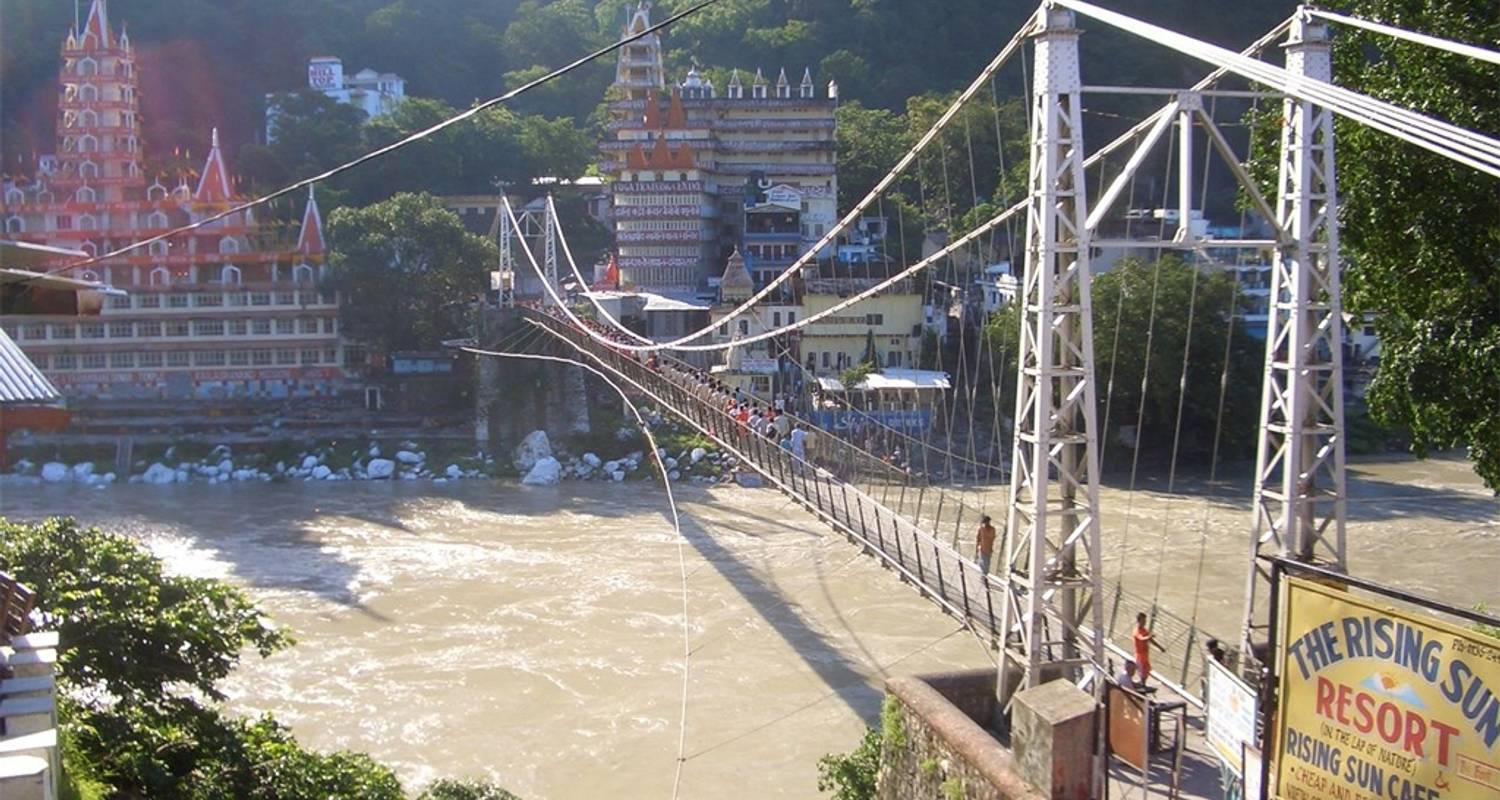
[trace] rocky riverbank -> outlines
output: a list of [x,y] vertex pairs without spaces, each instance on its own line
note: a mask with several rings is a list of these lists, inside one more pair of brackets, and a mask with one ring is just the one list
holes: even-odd
[[[126,473],[116,472],[102,453],[35,453],[16,462],[11,473],[0,477],[7,484],[67,483],[100,488],[116,483],[169,484],[215,484],[260,481],[322,481],[427,480],[436,483],[480,479],[520,478],[525,485],[550,485],[569,480],[621,482],[652,477],[654,460],[639,448],[609,458],[592,451],[555,445],[545,432],[537,430],[527,435],[505,460],[447,442],[348,440],[251,448],[220,444],[210,447],[167,446],[164,451],[142,454]],[[712,483],[732,480],[738,462],[731,456],[720,454],[710,442],[657,420],[655,425],[669,480]],[[638,437],[623,436],[615,444],[623,446],[639,445]]]

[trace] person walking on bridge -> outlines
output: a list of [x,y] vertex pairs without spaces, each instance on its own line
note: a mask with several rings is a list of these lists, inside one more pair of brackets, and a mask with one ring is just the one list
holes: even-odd
[[996,530],[992,524],[990,515],[984,515],[977,530],[976,541],[976,559],[981,575],[988,575],[991,563],[996,536]]
[[1165,647],[1158,642],[1147,624],[1147,613],[1139,612],[1136,618],[1136,626],[1132,637],[1134,646],[1135,656],[1139,674],[1139,683],[1143,688],[1152,673],[1150,646],[1154,646],[1160,651],[1165,652]]

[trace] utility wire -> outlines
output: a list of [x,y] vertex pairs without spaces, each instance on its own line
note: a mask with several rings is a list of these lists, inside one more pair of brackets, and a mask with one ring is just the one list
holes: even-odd
[[569,73],[597,59],[664,28],[720,0],[700,0],[702,1],[639,32],[625,37],[532,81],[394,142],[366,153],[350,161],[257,198],[213,214],[205,218],[109,252],[48,270],[39,274],[45,275],[86,266],[117,257],[150,244],[183,234],[234,214],[240,213],[341,173],[425,138]]
[[[662,453],[653,433],[637,406],[628,396],[624,389],[602,370],[580,360],[540,354],[509,352],[464,346],[463,351],[479,356],[548,361],[581,367],[602,379],[617,392],[636,420],[649,445],[667,495],[674,532],[677,536],[677,546],[681,579],[683,650],[683,677],[679,726],[679,740],[672,794],[674,800],[679,797],[683,766],[685,762],[686,723],[688,708],[691,644],[688,596],[688,578],[686,565],[685,540],[682,533],[680,515]],[[540,332],[541,328],[532,328],[534,333]]]

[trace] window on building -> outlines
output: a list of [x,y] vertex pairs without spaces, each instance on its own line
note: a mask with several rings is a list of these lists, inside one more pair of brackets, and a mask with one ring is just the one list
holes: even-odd
[[728,329],[729,326],[727,322],[719,325],[719,334],[723,336],[727,336],[729,332]]
[[276,363],[279,365],[296,365],[298,354],[296,350],[292,349],[280,349],[276,351]]
[[69,353],[60,353],[53,356],[52,361],[52,369],[57,370],[70,370],[77,368],[77,359],[75,354]]
[[152,337],[160,337],[162,329],[162,325],[161,321],[149,320],[136,323],[136,335],[141,338]]
[[249,298],[247,293],[241,292],[230,292],[227,296],[227,304],[232,307],[243,307],[248,305]]
[[164,241],[154,241],[147,245],[149,255],[156,256],[166,256],[169,248],[168,242]]
[[249,365],[250,359],[250,351],[246,350],[233,350],[228,352],[228,363],[232,366],[245,366]]
[[367,356],[363,347],[356,345],[349,345],[344,348],[343,363],[345,367],[356,367],[364,365],[367,360]]
[[901,367],[901,353],[895,350],[887,351],[886,366],[889,367]]
[[1363,329],[1363,335],[1368,337],[1372,337],[1376,335],[1376,331],[1374,325],[1364,325],[1362,331]]
[[316,365],[319,361],[320,355],[320,350],[314,349],[303,349],[300,354],[300,363],[303,365]]
[[190,335],[190,323],[186,320],[169,320],[164,323],[165,329],[165,335],[168,337],[186,337]]
[[338,332],[338,320],[335,318],[325,318],[323,329],[324,333],[335,334]]
[[303,334],[315,334],[319,333],[319,320],[315,318],[306,318],[299,320],[299,332]]
[[190,295],[184,293],[166,294],[167,304],[168,308],[188,308],[190,303]]
[[108,329],[108,334],[110,338],[131,338],[135,335],[132,322],[114,322],[109,324]]
[[112,368],[131,368],[135,367],[135,354],[130,352],[117,352],[111,354],[109,358],[109,366]]
[[224,265],[220,271],[219,281],[224,284],[229,285],[240,285],[242,274],[240,269],[231,265]]
[[139,353],[137,357],[137,365],[142,368],[153,367],[160,367],[163,363],[163,358],[161,352],[151,351]]
[[290,335],[295,334],[295,330],[296,320],[292,319],[277,319],[275,322],[275,330],[277,335]]
[[773,327],[780,327],[782,323],[782,314],[779,310],[773,313]]
[[338,352],[336,348],[325,348],[323,352],[323,362],[327,364],[338,364]]
[[232,236],[225,236],[220,239],[218,243],[218,252],[222,254],[235,254],[240,252],[240,246],[238,241]]
[[190,353],[186,351],[171,351],[166,354],[166,366],[171,367],[186,367],[190,366]]
[[271,294],[268,292],[250,292],[250,304],[253,306],[267,306],[271,304]]
[[243,336],[247,334],[248,325],[246,320],[242,319],[235,319],[228,322],[228,331],[229,335],[238,336]]
[[193,362],[194,366],[204,366],[208,367],[217,366],[223,366],[226,362],[226,355],[224,351],[214,350],[216,351],[199,351],[194,354]]
[[767,87],[764,85],[757,85],[752,87],[752,97],[755,99],[765,99],[767,96]]
[[193,324],[193,334],[196,336],[223,336],[225,331],[224,321],[220,320],[196,320]]
[[106,354],[102,353],[85,353],[81,355],[79,363],[82,369],[104,369],[107,365],[106,358]]
[[252,321],[252,335],[271,335],[271,321],[268,319],[256,319]]
[[748,335],[749,331],[749,324],[748,320],[741,319],[738,326],[739,328],[739,333],[742,335]]
[[275,305],[296,305],[296,293],[291,291],[279,291],[275,293]]
[[831,355],[829,351],[823,351],[821,354],[821,365],[824,369],[830,367],[830,355]]
[[150,309],[159,308],[161,304],[161,297],[159,294],[149,293],[147,294],[141,294],[136,296],[136,302],[138,307],[142,309]]
[[251,360],[253,365],[260,366],[265,366],[273,363],[273,353],[269,350],[256,350],[251,352]]
[[22,233],[26,230],[24,221],[20,216],[12,215],[6,219],[5,226],[6,233]]
[[219,292],[203,292],[196,295],[194,301],[195,306],[200,307],[222,307],[224,303],[223,295]]
[[47,339],[47,326],[44,324],[32,324],[24,327],[24,340],[37,341]]
[[53,324],[51,327],[51,338],[55,340],[72,340],[75,336],[75,326],[72,324]]
[[872,326],[878,326],[883,325],[883,314],[875,313],[866,314],[866,324]]
[[113,296],[108,299],[108,308],[115,310],[123,310],[130,309],[132,305],[132,298],[129,296]]
[[80,338],[87,339],[99,339],[104,338],[106,329],[104,323],[85,323],[79,326]]
[[55,227],[59,230],[73,230],[73,220],[71,215],[58,214],[55,219]]

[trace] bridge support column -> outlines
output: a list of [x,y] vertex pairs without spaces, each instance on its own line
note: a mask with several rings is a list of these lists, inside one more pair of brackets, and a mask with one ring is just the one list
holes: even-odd
[[1078,37],[1073,12],[1043,5],[1036,29],[1028,218],[1010,502],[999,574],[1007,588],[1002,614],[1003,647],[996,690],[1002,715],[1014,692],[1063,676],[1078,680],[1102,664],[1102,610],[1097,600],[1099,567],[1097,423],[1091,317],[1088,215],[1083,164]]
[[[1247,677],[1256,678],[1269,646],[1269,571],[1257,557],[1272,554],[1344,569],[1346,565],[1345,514],[1345,469],[1341,307],[1338,241],[1338,211],[1332,111],[1290,97],[1284,101],[1277,216],[1289,239],[1277,248],[1273,267],[1266,340],[1267,344],[1254,489],[1251,555],[1242,641],[1242,661]],[[1331,51],[1326,25],[1300,12],[1287,39],[1287,71],[1324,81],[1331,81]]]

